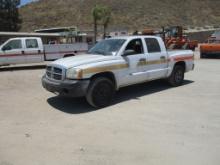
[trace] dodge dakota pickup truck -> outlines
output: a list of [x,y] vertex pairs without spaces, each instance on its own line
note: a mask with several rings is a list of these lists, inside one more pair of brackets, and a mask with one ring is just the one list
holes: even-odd
[[86,43],[61,44],[57,44],[43,45],[41,38],[37,37],[23,37],[19,38],[12,38],[8,40],[0,46],[0,67],[3,66],[14,64],[15,64],[37,63],[50,60],[54,60],[65,57],[70,56],[72,56],[76,54],[76,52],[80,53],[81,52],[86,52],[88,49],[88,44]]
[[175,87],[179,86],[183,83],[185,71],[186,72],[194,69],[194,53],[190,50],[167,51],[163,41],[160,37],[150,36],[128,36],[126,37],[119,37],[107,39],[99,42],[84,55],[64,58],[53,62],[47,66],[45,75],[42,78],[42,84],[45,89],[58,95],[63,95],[73,97],[85,97],[90,105],[98,108],[108,106],[111,102],[116,91],[121,88],[129,85],[136,84],[158,79],[167,79],[170,84]]

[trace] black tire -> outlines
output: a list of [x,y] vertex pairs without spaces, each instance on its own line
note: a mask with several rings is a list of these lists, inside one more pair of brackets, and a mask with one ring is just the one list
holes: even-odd
[[182,84],[184,80],[185,68],[181,65],[176,65],[174,68],[172,73],[168,79],[169,84],[172,86],[176,87],[182,85]]
[[88,89],[86,97],[87,100],[90,105],[96,108],[102,108],[108,106],[110,104],[115,93],[115,87],[113,83],[110,79],[103,77],[99,77],[93,80],[92,81]]

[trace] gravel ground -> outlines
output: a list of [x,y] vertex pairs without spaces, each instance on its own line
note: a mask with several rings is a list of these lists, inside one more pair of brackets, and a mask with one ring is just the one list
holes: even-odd
[[91,108],[84,99],[71,99],[59,98],[44,90],[41,85],[40,79],[45,70],[41,69],[30,69],[9,71],[5,70],[0,73],[0,165],[46,165],[50,164],[57,165],[144,165],[219,165],[220,159],[219,155],[220,151],[220,60],[197,60],[195,71],[186,74],[186,80],[183,86],[176,88],[171,88],[163,82],[158,81],[124,88],[119,91],[112,106],[98,110]]

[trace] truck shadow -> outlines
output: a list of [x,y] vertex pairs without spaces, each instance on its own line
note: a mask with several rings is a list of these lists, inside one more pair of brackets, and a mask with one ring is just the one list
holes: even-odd
[[[148,95],[170,89],[173,88],[168,85],[168,84],[161,80],[159,81],[154,81],[146,83],[131,86],[120,89],[116,94],[112,104],[109,106],[112,106],[118,104],[122,102],[131,100],[136,99],[141,99],[142,96]],[[85,98],[72,98],[60,97],[56,96],[47,99],[48,104],[54,108],[60,111],[71,114],[80,114],[93,112],[102,109],[97,109],[92,107],[87,103]],[[195,81],[185,80],[183,86],[186,85],[193,83]]]

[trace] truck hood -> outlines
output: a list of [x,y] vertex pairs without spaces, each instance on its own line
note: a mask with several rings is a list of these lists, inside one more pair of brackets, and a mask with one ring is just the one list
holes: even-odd
[[84,55],[78,55],[76,56],[63,58],[55,61],[50,64],[53,65],[58,65],[63,67],[67,69],[73,67],[75,67],[88,64],[97,62],[101,62],[115,59],[115,56],[108,56],[98,55],[86,54]]

